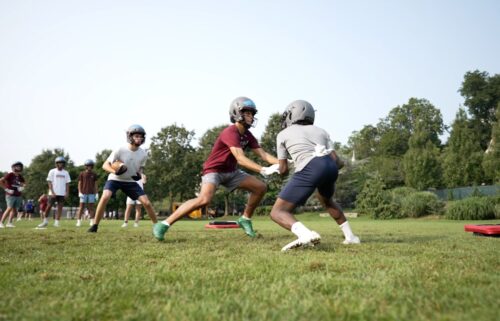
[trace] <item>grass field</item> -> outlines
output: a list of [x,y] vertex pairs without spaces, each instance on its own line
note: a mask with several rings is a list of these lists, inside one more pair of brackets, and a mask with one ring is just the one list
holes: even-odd
[[263,236],[254,240],[248,239],[240,229],[222,230],[204,230],[205,221],[181,221],[169,230],[165,243],[157,242],[151,235],[151,224],[147,221],[140,222],[142,227],[122,229],[120,221],[103,221],[97,234],[86,233],[86,227],[76,228],[73,221],[62,221],[62,227],[33,230],[38,221],[18,222],[16,228],[0,230],[0,320],[287,320],[498,320],[500,301],[500,238],[477,237],[463,231],[464,224],[496,223],[500,221],[470,222],[432,219],[377,221],[364,218],[351,219],[351,225],[364,243],[350,246],[341,245],[341,231],[331,219],[314,214],[305,214],[298,217],[322,235],[322,243],[318,247],[282,254],[280,248],[294,238],[292,234],[280,228],[268,218],[256,218],[253,225]]

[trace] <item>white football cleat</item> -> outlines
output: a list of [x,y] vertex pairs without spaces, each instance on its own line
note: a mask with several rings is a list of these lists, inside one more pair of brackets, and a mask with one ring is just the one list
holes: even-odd
[[77,220],[76,227],[80,227],[81,225],[81,221],[79,220]]
[[311,231],[309,235],[301,237],[296,240],[289,243],[282,248],[281,251],[284,252],[288,251],[295,248],[307,246],[311,246],[312,247],[320,243],[321,238],[319,234],[315,231]]
[[128,223],[124,223],[121,225],[122,228],[126,228],[128,225]]
[[2,223],[0,223],[0,228],[5,228],[5,225]]
[[15,228],[15,227],[12,223],[8,223],[7,222],[6,227],[11,228]]
[[134,227],[139,227],[139,224],[138,223],[134,223]]
[[59,221],[54,221],[53,227],[54,226],[55,227],[59,227],[60,226]]
[[345,239],[343,242],[343,244],[347,245],[350,244],[360,244],[360,240],[359,237],[355,236],[353,238],[349,239]]
[[48,226],[48,222],[43,222],[36,227],[38,228],[46,228]]

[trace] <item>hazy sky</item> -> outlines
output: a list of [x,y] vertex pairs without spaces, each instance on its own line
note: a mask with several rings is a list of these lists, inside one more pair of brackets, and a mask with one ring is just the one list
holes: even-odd
[[182,0],[134,1],[50,1],[0,0],[0,76],[1,146],[0,171],[8,171],[12,162],[19,160],[29,165],[32,159],[44,149],[64,148],[78,166],[105,148],[112,149],[125,144],[125,130],[130,124],[139,123],[147,130],[147,148],[151,138],[163,127],[176,123],[196,132],[198,138],[209,128],[229,122],[228,107],[233,98],[243,95],[252,98],[257,103],[259,124],[253,131],[259,138],[271,113],[282,112],[288,103],[296,99],[309,100],[316,109],[316,124],[328,130],[333,140],[346,143],[351,133],[386,116],[391,109],[407,102],[410,97],[425,98],[441,110],[445,123],[450,124],[463,100],[457,91],[466,72],[477,69],[494,74],[500,73],[500,1],[421,0],[417,1],[297,1],[293,0],[203,1]]

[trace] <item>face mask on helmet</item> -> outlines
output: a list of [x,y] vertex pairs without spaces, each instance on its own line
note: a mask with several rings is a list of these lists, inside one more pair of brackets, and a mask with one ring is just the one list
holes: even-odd
[[23,167],[24,167],[22,163],[21,162],[17,162],[13,164],[12,163],[11,167],[13,171],[19,173],[23,171]]
[[[230,106],[229,115],[230,113],[230,122],[234,123],[238,122],[243,124],[247,128],[254,127],[258,120],[254,117],[257,112],[256,104],[250,99],[246,97],[239,97],[234,99]],[[252,114],[251,119],[245,119],[244,112],[251,112]],[[248,115],[247,118],[251,118]]]
[[[127,142],[137,147],[143,144],[144,144],[145,140],[146,133],[144,129],[139,125],[131,125],[127,131]],[[139,134],[137,135],[134,137],[135,134]]]

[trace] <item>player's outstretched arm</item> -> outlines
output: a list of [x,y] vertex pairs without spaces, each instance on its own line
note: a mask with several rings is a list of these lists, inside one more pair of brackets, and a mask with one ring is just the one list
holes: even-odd
[[247,157],[246,156],[242,148],[234,147],[230,147],[230,150],[233,155],[236,159],[239,165],[255,172],[260,173],[262,166],[256,163]]
[[252,149],[253,152],[261,158],[261,159],[270,164],[277,164],[279,163],[277,158],[268,153],[263,149],[262,148],[258,148],[256,149]]

